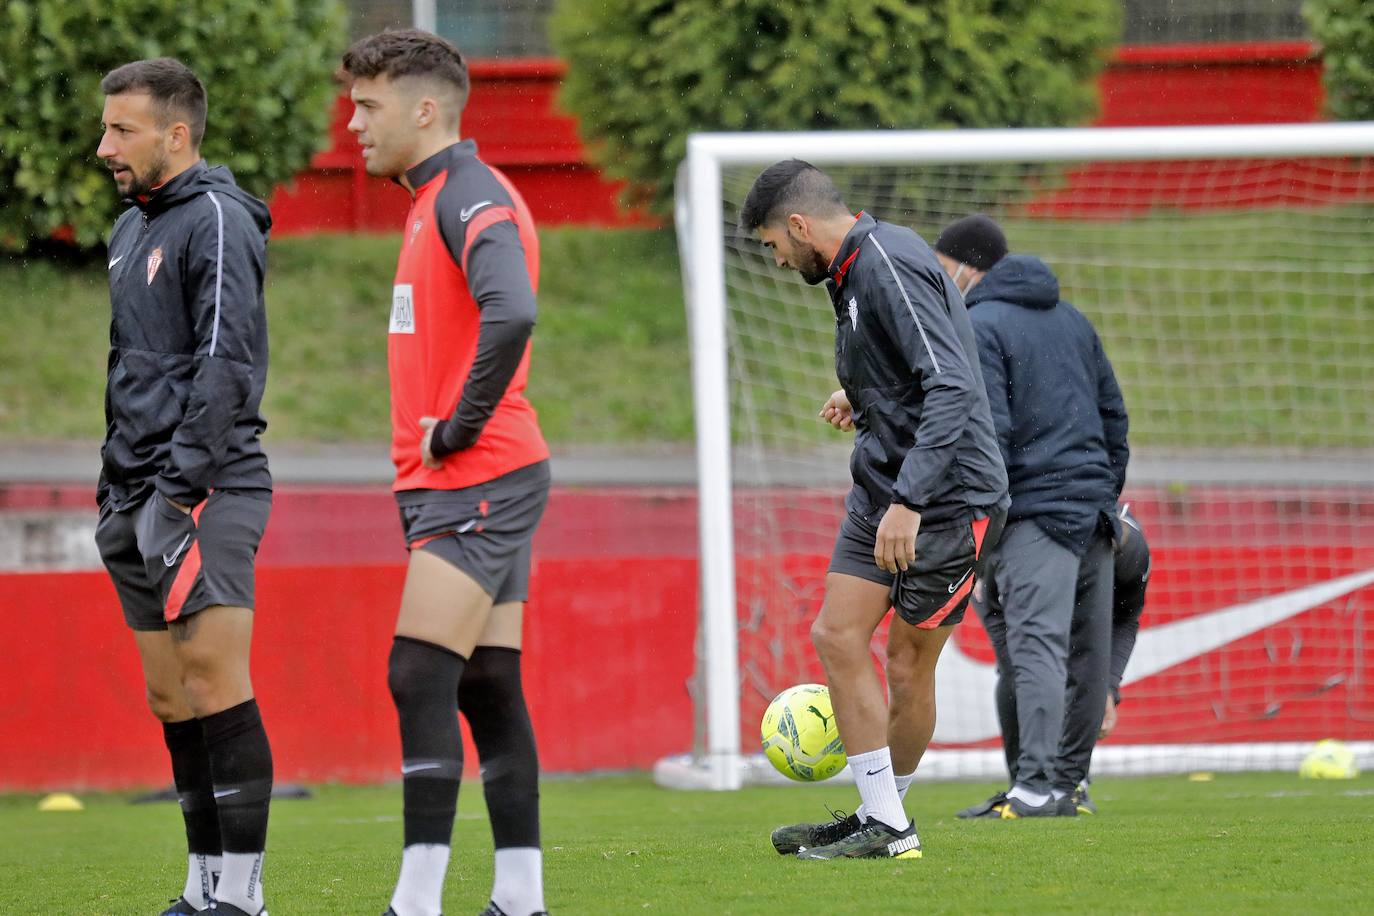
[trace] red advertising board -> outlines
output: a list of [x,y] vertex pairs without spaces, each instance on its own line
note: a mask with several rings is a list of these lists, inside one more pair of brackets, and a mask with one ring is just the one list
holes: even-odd
[[[1127,494],[1152,541],[1155,560],[1141,644],[1157,629],[1163,667],[1131,685],[1115,743],[1244,742],[1374,738],[1374,576],[1338,581],[1329,597],[1299,590],[1374,570],[1374,492],[1367,488],[1217,488],[1179,492],[1148,488]],[[546,771],[569,772],[641,768],[691,745],[694,715],[689,688],[695,657],[697,585],[695,496],[688,490],[557,489],[539,534],[526,633],[526,685]],[[260,559],[254,677],[282,780],[372,781],[395,778],[399,757],[396,723],[385,683],[386,657],[404,570],[394,503],[385,489],[291,488],[280,490]],[[102,571],[0,573],[0,644],[7,646],[4,700],[0,705],[0,790],[157,785],[169,780],[158,727],[146,710],[136,658],[111,588]],[[838,495],[791,492],[778,501],[808,509],[809,547],[785,556],[744,555],[740,558],[745,740],[752,741],[762,701],[749,674],[787,678],[816,673],[804,630],[817,609],[829,535],[816,519],[838,506]],[[85,506],[87,491],[30,491],[5,493],[0,508]],[[958,628],[953,647],[986,682],[990,652],[973,616]],[[749,620],[769,616],[790,635],[795,661],[773,667],[777,634],[749,628]],[[991,746],[994,737],[967,728],[945,747]],[[948,697],[941,719],[958,718],[962,698]],[[1283,595],[1282,608],[1256,602]]]

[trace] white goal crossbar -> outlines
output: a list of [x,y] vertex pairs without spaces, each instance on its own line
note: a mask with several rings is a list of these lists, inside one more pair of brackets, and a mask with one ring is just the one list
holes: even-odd
[[1098,128],[722,134],[707,133],[690,136],[678,194],[677,223],[690,320],[696,448],[699,478],[700,617],[706,731],[706,787],[721,790],[740,788],[746,768],[740,745],[739,676],[730,453],[731,442],[723,224],[722,167],[767,164],[786,158],[802,158],[819,165],[846,164],[1133,161],[1232,158],[1312,157],[1374,154],[1374,122],[1351,123],[1161,128]]

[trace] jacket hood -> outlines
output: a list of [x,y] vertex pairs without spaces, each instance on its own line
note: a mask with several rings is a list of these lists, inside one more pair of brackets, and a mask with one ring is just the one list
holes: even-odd
[[965,300],[969,308],[985,301],[1002,301],[1029,308],[1046,310],[1054,307],[1061,299],[1058,280],[1048,266],[1039,258],[1029,255],[1010,255],[998,261],[968,293]]
[[146,200],[133,202],[150,213],[163,211],[201,194],[211,191],[236,199],[249,214],[261,232],[266,235],[272,223],[270,212],[266,204],[239,187],[229,169],[224,166],[211,167],[202,161],[197,163],[152,193]]

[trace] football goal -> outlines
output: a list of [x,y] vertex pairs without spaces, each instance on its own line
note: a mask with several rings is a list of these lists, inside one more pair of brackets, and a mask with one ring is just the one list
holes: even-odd
[[[679,176],[677,224],[691,335],[700,508],[699,665],[691,688],[698,710],[696,747],[656,768],[663,784],[727,789],[775,776],[758,755],[758,724],[769,699],[788,686],[825,680],[808,639],[847,491],[849,438],[816,418],[835,382],[833,313],[823,288],[808,286],[735,228],[740,206],[758,172],[779,159],[802,157],[832,174],[851,209],[911,227],[931,242],[944,224],[975,211],[1000,221],[1013,251],[1038,255],[1059,275],[1063,296],[1093,319],[1120,379],[1130,412],[1133,455],[1125,498],[1145,530],[1154,558],[1139,642],[1124,679],[1119,727],[1094,756],[1093,774],[1294,767],[1315,740],[1335,737],[1374,751],[1374,746],[1374,500],[1374,123],[1234,127],[719,134],[693,135]],[[947,646],[938,669],[938,725],[920,776],[992,779],[1004,774],[994,703],[992,653],[972,609]]]

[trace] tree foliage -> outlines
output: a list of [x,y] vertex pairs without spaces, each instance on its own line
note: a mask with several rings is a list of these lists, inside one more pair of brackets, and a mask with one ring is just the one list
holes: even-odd
[[1315,37],[1322,47],[1327,108],[1332,117],[1342,120],[1374,120],[1374,5],[1367,0],[1309,0],[1304,5],[1304,13]]
[[1086,121],[1096,110],[1095,78],[1119,32],[1119,4],[1114,0],[831,0],[780,4],[772,0],[560,0],[549,25],[555,46],[570,64],[561,102],[576,115],[594,158],[610,176],[629,180],[628,202],[668,212],[674,173],[690,132],[1065,125]]
[[336,88],[330,80],[346,37],[346,16],[340,0],[5,0],[0,10],[0,160],[0,184],[6,188],[6,203],[0,210],[0,248],[18,249],[66,232],[83,248],[99,244],[121,205],[109,174],[96,157],[103,100],[98,84],[106,72],[132,60],[162,56],[177,57],[197,72],[207,88],[210,116],[201,154],[211,163],[228,165],[245,188],[261,196],[300,170],[325,141]]

